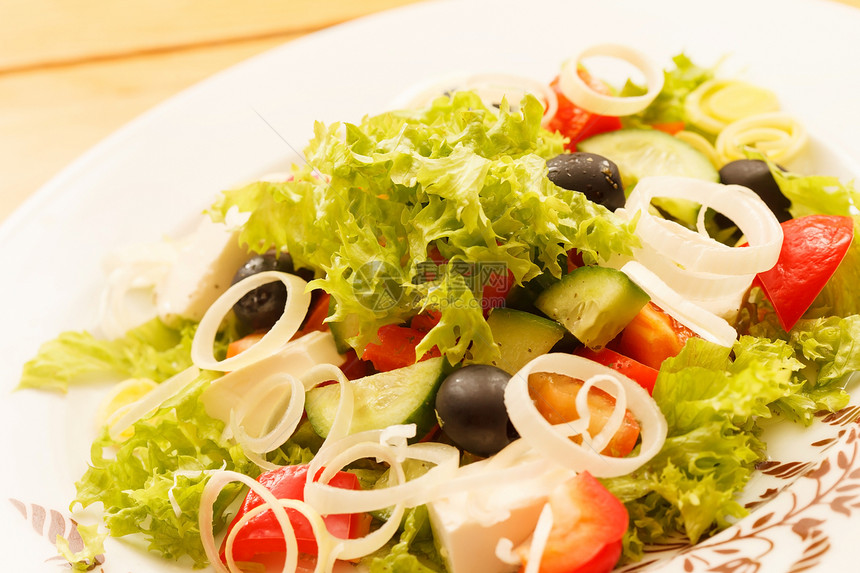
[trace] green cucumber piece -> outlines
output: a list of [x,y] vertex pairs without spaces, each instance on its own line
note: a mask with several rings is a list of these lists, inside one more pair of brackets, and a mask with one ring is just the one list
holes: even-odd
[[[351,382],[354,396],[355,408],[350,433],[383,428],[393,425],[415,423],[417,427],[416,439],[421,439],[436,423],[434,404],[436,392],[447,373],[447,363],[443,357],[436,357],[402,368],[367,376]],[[305,409],[309,420],[316,433],[323,437],[327,437],[334,420],[340,395],[340,384],[334,384],[313,389],[306,393]]]
[[[353,348],[348,342],[349,339],[353,338],[359,334],[359,327],[357,315],[351,314],[346,317],[342,322],[329,322],[328,325],[331,332],[338,352],[344,354]],[[336,303],[333,296],[330,300],[328,316],[334,315]]]
[[639,312],[650,299],[649,295],[619,270],[595,266],[584,266],[576,269],[563,277],[561,281],[545,290],[536,301],[536,306],[549,317],[561,323],[581,342],[592,349],[600,349],[616,336]]
[[492,311],[487,320],[491,330],[494,340],[499,347],[501,358],[491,363],[512,375],[518,372],[523,366],[534,358],[550,351],[562,338],[566,331],[564,327],[556,322],[530,313],[508,308],[497,308]]
[[[628,194],[642,177],[659,175],[688,177],[717,182],[720,180],[718,171],[706,156],[687,143],[667,133],[654,129],[629,128],[600,134],[578,143],[576,148],[581,151],[598,154],[615,162],[621,172],[623,183]],[[697,202],[680,199],[662,198],[655,198],[652,204],[684,224],[694,227],[700,206]]]

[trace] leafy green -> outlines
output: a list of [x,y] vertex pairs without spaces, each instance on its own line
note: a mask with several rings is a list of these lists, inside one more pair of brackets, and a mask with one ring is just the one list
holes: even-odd
[[77,524],[76,529],[83,543],[83,548],[77,552],[71,551],[69,541],[64,537],[57,535],[56,543],[59,554],[69,562],[72,571],[91,571],[103,563],[104,543],[107,533],[100,532],[98,524],[90,526]]
[[[427,307],[441,311],[442,318],[417,349],[418,354],[436,345],[454,363],[469,352],[476,361],[490,361],[498,351],[484,320],[480,302],[484,285],[491,279],[487,269],[509,271],[518,285],[543,273],[559,277],[564,270],[558,260],[571,248],[579,249],[588,263],[619,253],[629,253],[636,241],[629,228],[604,208],[591,203],[580,193],[561,189],[548,180],[545,160],[561,152],[564,139],[541,128],[542,106],[534,97],[526,97],[515,112],[504,101],[499,111],[486,108],[476,93],[464,92],[437,99],[425,110],[392,112],[364,119],[360,124],[315,125],[315,137],[304,152],[310,166],[295,167],[292,180],[284,183],[261,182],[226,192],[212,208],[213,217],[221,220],[232,207],[251,214],[239,237],[253,249],[287,248],[297,265],[313,269],[320,278],[311,284],[330,293],[337,306],[329,321],[355,320],[359,334],[348,342],[358,349],[375,340],[379,326],[402,322]],[[448,262],[430,278],[425,271],[436,254]]]
[[860,315],[853,315],[843,318],[832,316],[801,320],[786,334],[772,315],[768,315],[765,320],[749,327],[750,334],[762,338],[781,339],[793,352],[800,366],[793,376],[794,392],[774,405],[775,409],[789,418],[807,424],[812,422],[814,412],[822,410],[836,411],[847,405],[849,396],[845,388],[852,373],[860,369],[860,349],[855,342],[860,339]]
[[121,377],[147,378],[160,382],[191,366],[190,349],[197,323],[182,322],[173,327],[168,326],[156,318],[129,331],[124,337],[113,340],[98,339],[87,332],[66,332],[43,344],[35,357],[24,365],[18,388],[36,388],[67,391],[69,384],[102,378]]
[[771,417],[770,404],[792,393],[792,375],[800,366],[784,342],[760,341],[743,336],[734,347],[735,359],[731,358],[732,350],[700,339],[691,339],[679,355],[664,362],[652,395],[669,423],[667,439],[660,453],[642,467],[628,475],[605,481],[611,491],[627,504],[632,526],[625,544],[628,557],[639,558],[642,544],[660,542],[678,531],[694,542],[716,529],[724,528],[747,511],[733,498],[747,482],[757,462],[764,456],[765,444],[760,440],[756,419]]
[[429,518],[426,506],[419,506],[408,510],[404,519],[403,530],[397,543],[385,547],[365,560],[370,562],[370,573],[444,573],[446,569],[442,559],[435,547],[429,527]]
[[[106,431],[91,447],[92,465],[76,485],[78,495],[72,505],[79,504],[85,507],[100,501],[104,506],[104,521],[113,537],[136,533],[143,533],[151,550],[173,559],[188,555],[198,567],[207,563],[200,539],[197,517],[202,493],[206,480],[203,470],[228,469],[255,476],[259,469],[248,461],[239,446],[222,439],[224,423],[207,415],[199,396],[214,375],[207,372],[181,392],[163,404],[156,412],[134,424],[132,437],[121,443],[112,441]],[[227,506],[241,490],[240,484],[231,484],[223,491],[215,505],[216,530],[224,526]]]
[[[673,58],[674,68],[664,70],[664,86],[652,104],[640,113],[622,118],[624,127],[643,127],[682,121],[689,123],[684,107],[684,102],[687,96],[701,84],[714,77],[714,70],[710,68],[703,68],[695,64],[684,54],[679,54]],[[620,96],[633,96],[642,95],[648,91],[645,87],[639,86],[628,80],[627,84],[621,90]]]

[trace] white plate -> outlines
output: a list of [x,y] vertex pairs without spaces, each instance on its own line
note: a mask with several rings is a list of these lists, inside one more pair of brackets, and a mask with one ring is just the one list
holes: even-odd
[[[3,445],[0,496],[17,502],[0,502],[0,547],[5,571],[64,570],[52,557],[53,546],[35,531],[40,507],[49,508],[41,533],[50,533],[51,509],[64,513],[74,493],[73,483],[85,470],[94,397],[105,389],[97,387],[77,388],[66,397],[31,391],[12,392],[24,361],[34,355],[39,344],[63,330],[91,328],[95,323],[103,254],[114,245],[151,240],[181,231],[191,215],[205,208],[220,189],[240,181],[287,165],[311,134],[312,121],[358,120],[363,114],[381,111],[396,94],[426,79],[462,71],[518,73],[549,81],[566,55],[587,44],[609,41],[631,43],[663,62],[682,50],[703,63],[729,54],[729,66],[779,94],[783,105],[839,155],[820,148],[813,158],[824,172],[846,176],[860,174],[860,113],[855,106],[860,89],[860,10],[822,1],[723,0],[706,4],[681,0],[627,1],[518,2],[497,1],[424,3],[343,25],[284,46],[216,76],[146,114],[92,150],[45,187],[0,228],[0,267],[3,271],[0,379],[0,437]],[[749,499],[794,484],[735,527],[658,567],[662,571],[744,571],[857,570],[856,541],[860,528],[860,431],[854,409],[838,418],[820,419],[812,430],[780,431],[774,460],[750,487]],[[104,572],[186,570],[145,555],[130,542],[110,540]],[[258,112],[278,131],[278,135],[258,117]]]

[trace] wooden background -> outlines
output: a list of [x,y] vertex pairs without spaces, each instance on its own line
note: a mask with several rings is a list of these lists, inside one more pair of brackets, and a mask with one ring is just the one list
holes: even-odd
[[[8,216],[24,199],[84,151],[139,114],[207,76],[282,43],[344,21],[420,0],[97,0],[0,0],[0,222]],[[860,8],[860,0],[834,0]]]

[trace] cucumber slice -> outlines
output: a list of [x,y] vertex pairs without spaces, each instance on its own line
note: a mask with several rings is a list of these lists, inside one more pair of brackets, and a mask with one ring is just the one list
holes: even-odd
[[[374,429],[381,429],[391,425],[415,423],[417,427],[416,439],[421,439],[436,423],[434,406],[436,391],[447,373],[446,362],[443,357],[436,357],[399,369],[367,376],[352,382],[355,404],[355,408],[350,433]],[[316,433],[323,437],[327,437],[334,420],[340,395],[340,385],[334,384],[313,389],[306,394],[305,409],[309,420]]]
[[575,269],[541,294],[536,301],[536,306],[549,317],[561,323],[581,342],[592,349],[600,349],[616,336],[639,312],[651,298],[622,272],[614,269],[594,266],[585,266]]
[[530,313],[508,308],[496,308],[488,317],[487,322],[491,329],[494,340],[499,347],[501,358],[491,364],[511,374],[518,372],[523,366],[534,358],[550,351],[554,345],[560,341],[566,332],[565,328],[556,322]]
[[[664,132],[654,129],[641,129],[631,128],[601,134],[587,139],[577,144],[577,150],[601,155],[615,162],[619,168],[625,188],[628,194],[638,180],[647,176],[663,175],[687,177],[719,182],[719,173],[707,157],[688,143]],[[694,227],[700,206],[696,202],[677,199],[655,198],[653,204],[684,224]]]
[[[348,315],[342,322],[332,322],[328,323],[329,328],[334,340],[337,350],[340,354],[344,354],[353,348],[347,341],[359,334],[359,329],[358,318],[354,315]],[[328,316],[334,315],[336,302],[332,296],[330,300]]]

